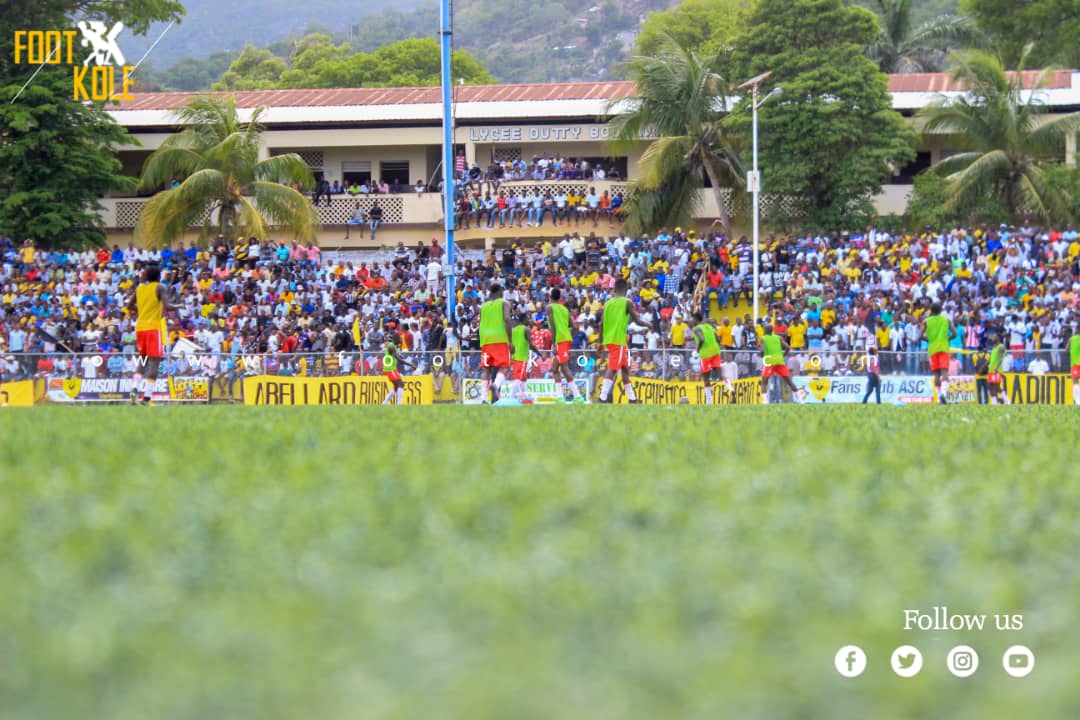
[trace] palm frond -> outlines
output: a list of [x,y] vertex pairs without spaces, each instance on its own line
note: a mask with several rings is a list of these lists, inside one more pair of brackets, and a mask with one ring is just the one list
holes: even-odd
[[297,239],[303,242],[314,241],[317,228],[321,225],[318,216],[305,195],[291,188],[274,182],[258,181],[252,184],[252,193],[256,206],[261,214],[272,224],[287,227],[294,233]]
[[172,245],[181,240],[189,228],[194,226],[204,212],[213,207],[193,205],[182,201],[178,189],[160,191],[141,206],[134,230],[134,236],[137,242],[154,248]]
[[172,179],[182,180],[205,165],[205,161],[201,154],[188,148],[162,145],[159,149],[152,153],[143,166],[139,181],[138,189],[143,192],[157,189],[162,187]]
[[237,200],[237,230],[240,235],[252,236],[262,240],[267,238],[269,234],[269,228],[262,212],[248,198],[240,196]]
[[1080,112],[1075,112],[1067,115],[1050,119],[1030,132],[1027,139],[1029,145],[1035,153],[1045,155],[1052,155],[1060,153],[1064,148],[1068,137],[1077,135],[1080,131]]
[[1003,150],[995,150],[981,155],[968,164],[962,169],[948,176],[949,183],[948,190],[950,196],[945,206],[954,211],[961,212],[980,205],[990,193],[1003,188],[1013,168],[1011,160]]
[[253,177],[257,180],[271,181],[285,184],[298,183],[305,189],[310,189],[314,184],[314,177],[306,162],[296,153],[288,153],[267,158],[258,162],[253,169]]
[[1045,173],[1041,168],[1032,166],[1024,169],[1017,184],[1018,194],[1018,199],[1024,207],[1032,212],[1042,221],[1047,223],[1073,221],[1067,195],[1058,187],[1047,178]]

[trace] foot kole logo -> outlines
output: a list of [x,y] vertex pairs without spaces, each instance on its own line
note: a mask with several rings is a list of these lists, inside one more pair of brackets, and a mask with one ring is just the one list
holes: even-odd
[[[13,62],[17,65],[70,65],[73,72],[73,98],[77,101],[110,101],[135,99],[130,91],[135,83],[130,77],[135,68],[125,64],[125,57],[117,42],[117,38],[125,27],[119,21],[110,26],[99,20],[85,20],[78,23],[78,29],[58,30],[17,30],[14,34]],[[80,50],[84,48],[90,50],[84,56]]]

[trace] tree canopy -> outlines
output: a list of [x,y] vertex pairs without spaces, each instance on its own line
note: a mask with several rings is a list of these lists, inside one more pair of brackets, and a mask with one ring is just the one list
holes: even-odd
[[641,177],[635,184],[626,208],[630,232],[640,232],[658,227],[689,224],[698,190],[708,185],[714,192],[721,221],[729,238],[732,231],[731,221],[724,203],[723,188],[741,185],[743,168],[736,148],[734,134],[725,123],[728,99],[732,93],[730,83],[713,69],[720,63],[715,53],[702,55],[668,37],[653,56],[637,56],[630,66],[630,74],[638,88],[638,100],[631,111],[615,115],[610,124],[616,151],[637,144],[645,134],[656,134],[656,138],[644,151],[640,163]]
[[31,239],[44,246],[80,246],[104,242],[105,232],[99,214],[99,199],[110,191],[130,187],[133,179],[122,176],[121,165],[113,153],[114,145],[130,141],[128,134],[97,105],[77,103],[73,97],[71,67],[64,65],[46,65],[14,103],[21,86],[30,78],[36,67],[13,63],[14,32],[22,29],[61,30],[71,29],[78,15],[89,14],[111,21],[119,20],[134,31],[144,31],[150,22],[178,18],[183,8],[171,0],[8,0],[0,19],[0,199],[0,234],[19,240]]
[[641,56],[655,55],[669,38],[684,47],[707,56],[715,56],[718,52],[731,46],[742,30],[754,5],[754,0],[685,0],[675,6],[661,12],[650,13],[642,25],[635,44],[635,54]]
[[[922,111],[925,133],[944,132],[954,135],[965,151],[949,156],[935,165],[930,171],[947,178],[943,198],[944,210],[960,215],[995,206],[1003,207],[1014,220],[1028,213],[1045,222],[1066,222],[1072,219],[1068,189],[1046,172],[1051,159],[1064,153],[1066,135],[1080,131],[1080,111],[1047,119],[1046,107],[1024,90],[1019,73],[1006,73],[1000,59],[985,52],[971,51],[954,55],[953,77],[969,88],[969,94],[956,99],[940,101]],[[1049,73],[1044,72],[1036,85],[1044,85]]]
[[195,97],[175,114],[184,130],[166,139],[145,163],[140,180],[140,190],[161,189],[142,206],[135,230],[136,238],[152,246],[169,245],[183,238],[188,229],[201,223],[203,237],[221,233],[230,243],[241,233],[264,239],[271,225],[287,227],[302,241],[313,241],[318,219],[307,198],[292,186],[309,187],[313,184],[312,174],[303,159],[291,153],[259,160],[259,117],[263,108],[254,109],[250,122],[239,121],[234,97]]
[[884,72],[893,73],[922,72],[939,72],[945,67],[948,50],[972,46],[982,42],[982,37],[975,27],[970,17],[944,14],[933,17],[915,25],[912,0],[873,0],[872,7],[879,15],[880,29],[877,37],[869,47],[868,54]]
[[[787,197],[791,213],[801,222],[820,227],[839,227],[872,214],[872,199],[892,172],[913,160],[915,134],[892,106],[887,77],[864,52],[878,33],[877,17],[865,8],[843,5],[840,0],[760,0],[736,49],[736,63],[743,79],[771,71],[761,90],[765,93],[778,86],[783,96],[763,104],[760,111],[760,157],[762,193]],[[750,111],[745,102],[736,119],[748,132]],[[782,219],[779,209],[773,208],[773,218]]]
[[[335,45],[329,34],[315,33],[306,36],[292,46],[287,62],[269,50],[246,46],[214,88],[221,90],[288,88],[428,86],[439,84],[441,75],[439,43],[431,38],[411,38],[381,47],[371,53],[353,52],[348,44]],[[480,61],[466,51],[458,50],[452,56],[452,69],[455,81],[462,79],[469,84],[494,83],[494,79]]]
[[1080,0],[961,0],[961,10],[975,18],[978,25],[993,37],[991,47],[1000,55],[1006,68],[1017,68],[1028,44],[1033,45],[1025,60],[1032,67],[1044,67],[1055,65],[1071,68],[1080,67],[1080,43],[1076,42],[1080,34]]

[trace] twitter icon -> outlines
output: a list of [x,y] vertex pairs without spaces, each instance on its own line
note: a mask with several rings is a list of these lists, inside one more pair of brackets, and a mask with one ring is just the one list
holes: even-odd
[[909,645],[897,647],[893,652],[891,656],[891,666],[893,670],[898,676],[908,678],[915,676],[921,671],[923,663],[922,655],[918,649]]

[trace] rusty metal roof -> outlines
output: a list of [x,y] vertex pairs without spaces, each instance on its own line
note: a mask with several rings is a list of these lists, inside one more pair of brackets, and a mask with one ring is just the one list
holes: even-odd
[[[239,109],[266,106],[272,108],[361,107],[368,106],[402,106],[441,103],[441,96],[439,87],[286,89],[280,90],[228,91],[208,93],[212,95],[234,95]],[[634,83],[627,81],[604,82],[540,83],[457,86],[454,90],[456,103],[571,101],[576,100],[616,100],[635,96]],[[913,73],[890,75],[888,89],[892,94],[954,92],[964,89],[946,73]],[[196,92],[146,92],[137,94],[134,100],[120,103],[110,109],[125,111],[167,111],[182,107],[192,96],[208,94]],[[1050,73],[1046,89],[1072,89],[1073,70],[1058,70]],[[1030,89],[1035,87],[1040,71],[1024,71],[1023,76],[1024,87]]]
[[[441,103],[441,96],[439,87],[405,87],[401,88],[355,88],[234,91],[206,93],[192,92],[150,92],[138,93],[134,100],[119,103],[119,110],[168,110],[182,107],[190,97],[200,95],[235,95],[237,107],[250,108],[259,106],[278,107],[320,107]],[[455,87],[455,101],[461,103],[523,101],[577,100],[588,99],[610,100],[633,96],[634,83],[625,81],[598,83],[583,82],[571,83],[542,83],[462,86]]]
[[[963,91],[964,87],[952,79],[948,73],[911,73],[909,74],[890,74],[888,88],[891,93],[914,92],[934,93],[938,92]],[[1068,89],[1072,87],[1072,70],[1058,70],[1050,73],[1045,89]],[[1024,89],[1034,89],[1041,71],[1023,71],[1022,76],[1022,81]],[[1009,72],[1010,78],[1015,77],[1015,72]]]

